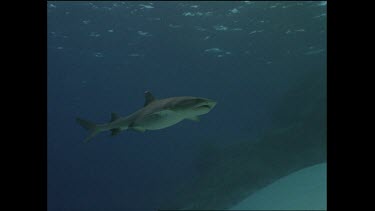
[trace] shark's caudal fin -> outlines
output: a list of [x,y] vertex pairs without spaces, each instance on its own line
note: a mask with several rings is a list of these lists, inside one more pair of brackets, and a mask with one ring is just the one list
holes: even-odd
[[89,142],[99,131],[100,133],[100,131],[97,125],[96,124],[86,120],[80,118],[76,118],[76,121],[84,128],[90,132],[89,136],[84,140],[85,143]]

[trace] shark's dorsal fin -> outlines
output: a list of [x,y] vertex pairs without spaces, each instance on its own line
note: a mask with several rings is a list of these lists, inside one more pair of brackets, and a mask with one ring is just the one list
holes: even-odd
[[144,94],[145,96],[145,101],[144,106],[146,106],[152,102],[156,100],[154,96],[153,96],[151,92],[147,91],[146,90]]
[[113,112],[111,114],[111,118],[110,122],[112,122],[118,119],[119,119],[119,115]]

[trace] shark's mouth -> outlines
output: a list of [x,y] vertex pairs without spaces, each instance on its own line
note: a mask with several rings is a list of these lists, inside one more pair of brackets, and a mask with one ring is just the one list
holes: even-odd
[[206,108],[207,109],[211,109],[211,106],[207,105],[202,105],[195,108],[199,109]]

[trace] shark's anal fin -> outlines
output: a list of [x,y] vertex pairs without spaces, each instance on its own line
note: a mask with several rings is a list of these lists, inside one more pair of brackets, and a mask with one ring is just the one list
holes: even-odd
[[195,116],[186,118],[187,119],[197,122],[201,121],[200,120],[198,116]]
[[114,128],[116,129],[111,129],[111,136],[114,136],[120,133],[121,131],[121,129],[119,128]]
[[147,91],[146,90],[144,94],[145,98],[145,101],[144,106],[146,106],[152,102],[155,101],[155,97],[153,96],[151,92]]
[[118,119],[119,119],[119,115],[113,112],[111,114],[111,118],[110,122],[112,122]]

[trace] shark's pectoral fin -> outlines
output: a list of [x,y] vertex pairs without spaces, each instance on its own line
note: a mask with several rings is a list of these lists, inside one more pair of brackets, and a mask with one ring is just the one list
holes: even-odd
[[140,126],[136,125],[136,123],[134,122],[132,123],[128,126],[128,127],[129,130],[133,130],[139,132],[145,132],[146,130],[146,129]]
[[136,127],[131,127],[127,128],[138,132],[144,132],[147,130],[145,128],[134,126]]
[[192,116],[194,117],[189,117],[185,119],[191,120],[197,122],[201,121],[200,120],[198,116]]
[[114,128],[116,129],[111,129],[111,136],[114,136],[120,133],[121,131],[121,129],[119,128]]

